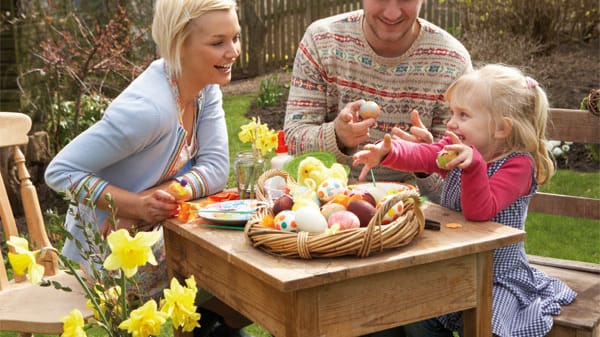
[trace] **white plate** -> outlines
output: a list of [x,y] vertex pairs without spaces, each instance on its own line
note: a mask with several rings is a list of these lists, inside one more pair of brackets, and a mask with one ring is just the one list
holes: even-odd
[[257,210],[258,201],[254,199],[245,199],[241,200],[232,200],[211,204],[197,211],[202,218],[206,219],[215,224],[235,226],[244,225]]
[[396,194],[406,190],[418,190],[415,186],[408,184],[404,183],[386,182],[376,182],[376,184],[370,183],[363,183],[351,185],[350,184],[349,189],[354,190],[362,190],[370,193],[374,197],[377,203],[383,196],[392,194]]

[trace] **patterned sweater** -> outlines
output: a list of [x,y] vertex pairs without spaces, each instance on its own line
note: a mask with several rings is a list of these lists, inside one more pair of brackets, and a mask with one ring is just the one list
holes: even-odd
[[[361,99],[376,101],[383,109],[375,125],[370,131],[370,143],[380,139],[395,126],[407,130],[410,126],[410,111],[417,108],[423,122],[433,133],[437,140],[444,134],[448,110],[444,102],[444,94],[448,86],[462,74],[472,69],[470,55],[461,43],[442,29],[420,18],[421,31],[413,45],[401,56],[388,58],[377,55],[365,39],[361,26],[363,11],[359,10],[319,20],[309,26],[298,48],[295,59],[284,125],[286,139],[292,153],[301,153],[311,151],[327,151],[335,154],[338,162],[351,165],[351,154],[357,149],[339,149],[332,123],[338,113],[347,103]],[[415,182],[414,175],[379,167],[374,170],[378,180]],[[351,178],[357,178],[360,171],[359,167],[352,169]]]

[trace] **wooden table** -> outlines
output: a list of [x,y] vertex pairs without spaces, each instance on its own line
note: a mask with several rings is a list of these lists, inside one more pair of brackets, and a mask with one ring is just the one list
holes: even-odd
[[[465,336],[491,336],[491,321],[493,258],[494,249],[525,240],[525,232],[493,222],[469,222],[460,214],[429,202],[424,207],[425,217],[442,222],[441,231],[426,230],[408,245],[363,258],[349,257],[307,260],[291,259],[273,256],[251,246],[242,231],[206,228],[200,223],[180,223],[173,219],[165,224],[165,238],[168,266],[171,275],[181,278],[194,274],[199,287],[203,287],[227,304],[278,337],[314,336],[356,336],[460,310],[465,311]],[[445,228],[444,223],[459,222],[464,226],[458,229]]]

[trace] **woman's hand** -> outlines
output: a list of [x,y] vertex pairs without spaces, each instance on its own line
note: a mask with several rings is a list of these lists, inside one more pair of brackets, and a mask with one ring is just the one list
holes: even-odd
[[[165,191],[167,184],[163,184],[139,193],[133,193],[110,185],[105,189],[105,193],[111,195],[114,203],[114,207],[119,211],[116,215],[119,220],[118,228],[130,229],[134,226],[139,228],[154,225],[176,215],[179,209],[179,205],[174,196]],[[112,229],[106,220],[101,226],[100,230],[103,235],[107,235]],[[98,201],[98,207],[108,210],[110,206],[103,196]]]
[[363,100],[359,100],[347,104],[339,113],[334,122],[334,128],[338,143],[339,148],[352,148],[369,140],[370,137],[369,132],[369,128],[375,124],[375,120],[371,118],[362,121],[358,116],[358,111]]
[[393,135],[401,139],[412,142],[419,143],[424,143],[429,144],[433,143],[433,137],[431,133],[425,126],[420,119],[419,114],[417,110],[411,110],[411,126],[408,133],[399,128],[395,127],[392,130]]
[[360,164],[364,164],[364,165],[359,176],[359,180],[364,180],[370,169],[378,165],[383,159],[390,151],[392,147],[391,141],[391,137],[389,134],[385,134],[383,139],[384,140],[375,144],[368,144],[364,146],[363,150],[359,151],[353,155],[353,161],[352,165],[356,166]]
[[176,200],[175,197],[160,187],[158,188],[154,188],[146,191],[141,194],[140,200],[138,208],[138,213],[143,222],[148,223],[157,223],[173,216],[177,214],[179,208],[179,204]]

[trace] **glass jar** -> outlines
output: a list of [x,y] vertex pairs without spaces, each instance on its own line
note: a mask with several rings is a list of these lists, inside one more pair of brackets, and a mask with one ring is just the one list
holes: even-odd
[[255,199],[256,184],[261,174],[265,172],[266,168],[266,163],[264,159],[259,153],[251,151],[243,151],[236,154],[233,166],[238,191],[240,195],[240,199]]

